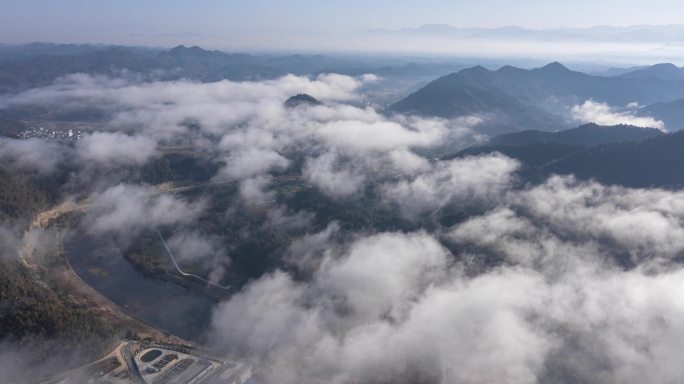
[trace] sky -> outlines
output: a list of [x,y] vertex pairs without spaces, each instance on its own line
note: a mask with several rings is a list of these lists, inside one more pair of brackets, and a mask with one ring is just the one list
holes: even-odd
[[252,0],[248,1],[214,0],[183,1],[177,0],[120,0],[114,1],[92,0],[1,0],[0,5],[0,28],[4,42],[35,40],[91,38],[102,39],[118,39],[131,34],[185,34],[228,35],[235,33],[287,33],[303,31],[339,32],[378,28],[397,29],[435,23],[443,23],[465,27],[496,27],[510,25],[518,25],[530,28],[581,27],[601,25],[668,24],[681,22],[684,3],[676,0],[656,0],[647,2],[631,0],[577,0],[573,1],[521,0],[516,1],[502,0],[457,1],[449,0],[355,0],[333,1],[297,0]]
[[[543,0],[489,0],[467,1],[441,0],[348,0],[342,1],[298,0],[199,0],[193,1],[167,0],[0,0],[0,43],[56,42],[61,43],[96,43],[171,47],[181,44],[241,52],[286,51],[328,53],[332,51],[345,52],[393,52],[482,54],[494,50],[507,49],[527,55],[554,48],[538,44],[532,46],[497,44],[483,45],[479,43],[432,41],[412,41],[369,39],[364,34],[371,30],[383,29],[396,31],[428,24],[447,24],[458,27],[474,27],[491,28],[514,25],[532,29],[548,29],[564,27],[658,25],[682,23],[680,15],[684,12],[684,2],[673,0],[653,0],[648,2],[632,0],[579,0],[562,2]],[[617,52],[628,57],[634,55],[634,47],[569,47],[565,50],[572,53]],[[649,46],[635,48],[640,52],[648,52],[653,56],[671,57],[671,52]]]

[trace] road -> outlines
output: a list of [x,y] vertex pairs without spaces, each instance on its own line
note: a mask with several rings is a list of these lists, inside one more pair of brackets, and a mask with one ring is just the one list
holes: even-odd
[[134,360],[134,357],[130,350],[130,343],[124,346],[122,350],[124,359],[128,368],[129,373],[131,373],[132,378],[135,383],[140,384],[146,384],[138,367]]
[[214,283],[198,275],[186,272],[181,269],[175,257],[168,246],[163,237],[159,231],[155,230],[156,235],[157,234],[163,245],[174,266],[178,273],[185,277],[191,277],[199,280],[211,286],[219,288],[225,290],[229,291],[230,287]]

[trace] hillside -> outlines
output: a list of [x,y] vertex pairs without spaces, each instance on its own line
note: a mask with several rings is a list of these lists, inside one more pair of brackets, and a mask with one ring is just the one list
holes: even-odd
[[679,164],[684,163],[684,132],[666,134],[656,130],[626,126],[604,127],[586,125],[578,128],[555,133],[528,131],[496,137],[482,145],[471,147],[444,158],[448,159],[499,152],[520,161],[523,165],[521,175],[524,180],[534,182],[543,180],[553,174],[573,175],[584,180],[592,179],[608,184],[614,184],[632,187],[653,187],[672,188],[684,185],[684,175]]
[[656,78],[635,78],[594,76],[570,70],[557,62],[543,67],[529,70],[509,66],[493,71],[479,66],[442,77],[436,80],[388,108],[387,113],[400,113],[449,118],[461,116],[482,114],[489,118],[482,129],[485,133],[502,133],[518,131],[524,128],[550,131],[566,127],[567,107],[590,99],[616,106],[624,106],[634,101],[644,104],[674,100],[684,97],[684,81],[673,81]]
[[636,79],[658,79],[663,80],[676,81],[684,79],[684,68],[680,68],[670,63],[663,63],[643,68],[634,70],[620,75],[621,78]]
[[529,144],[537,142],[554,142],[562,144],[591,146],[619,142],[627,142],[640,141],[665,134],[658,129],[637,127],[628,125],[606,126],[601,126],[594,124],[586,124],[576,128],[554,132],[548,132],[536,130],[529,130],[508,134],[501,135],[488,140],[487,145],[516,145]]
[[684,174],[680,165],[684,162],[684,132],[678,132],[635,143],[618,143],[594,147],[557,160],[539,169],[538,173],[542,175],[559,174],[572,174],[581,179],[593,179],[606,184],[616,184],[631,187],[648,187],[679,188],[684,186]]
[[670,102],[664,103],[656,103],[640,109],[639,115],[651,117],[663,121],[670,131],[675,131],[684,128],[684,98]]

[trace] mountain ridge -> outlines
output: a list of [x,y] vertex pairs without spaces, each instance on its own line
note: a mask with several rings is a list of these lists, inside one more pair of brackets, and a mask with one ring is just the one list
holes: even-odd
[[389,106],[385,112],[391,114],[415,114],[449,119],[462,116],[483,114],[490,116],[490,121],[479,128],[484,134],[498,134],[530,129],[550,131],[567,128],[570,106],[579,105],[588,100],[619,107],[635,102],[645,105],[676,100],[684,97],[684,80],[675,81],[653,78],[632,78],[596,76],[571,70],[560,63],[555,62],[530,70],[508,66],[493,71],[480,66],[469,68],[438,78],[405,98]]

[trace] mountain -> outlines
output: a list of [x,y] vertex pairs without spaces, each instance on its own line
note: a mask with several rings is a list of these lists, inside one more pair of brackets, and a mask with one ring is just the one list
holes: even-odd
[[553,162],[546,164],[537,171],[539,175],[562,174],[572,174],[581,179],[587,180],[592,179],[607,184],[614,184],[632,187],[646,187],[679,188],[684,187],[684,174],[680,165],[684,163],[684,132],[676,132],[639,142],[629,143],[617,143],[593,147],[583,151],[577,152]]
[[611,126],[601,126],[594,124],[587,124],[576,128],[555,132],[547,132],[536,130],[529,130],[496,136],[484,143],[472,146],[452,155],[445,156],[444,159],[452,159],[457,157],[474,156],[498,152],[521,161],[526,168],[538,167],[553,161],[556,161],[594,146],[616,143],[638,142],[652,138],[666,135],[662,131],[650,128],[643,128],[625,125]]
[[30,44],[16,45],[0,45],[0,62],[11,60],[15,60],[44,55],[64,55],[87,54],[104,48],[102,46],[75,44],[32,43],[31,43]]
[[448,118],[477,114],[485,114],[496,117],[496,121],[492,125],[490,132],[505,132],[516,131],[521,127],[529,127],[548,130],[560,127],[561,121],[552,114],[538,106],[534,106],[530,97],[524,96],[524,92],[514,85],[501,82],[500,78],[528,77],[529,72],[515,67],[505,67],[495,72],[481,66],[477,66],[437,79],[404,99],[392,105],[386,111],[390,113],[397,113],[416,114]]
[[500,135],[489,140],[486,145],[522,145],[543,142],[553,142],[562,144],[573,145],[593,146],[611,143],[640,141],[665,134],[661,131],[653,128],[644,128],[626,125],[608,126],[600,126],[596,124],[586,124],[576,128],[555,132],[548,132],[536,130],[529,130],[508,134]]
[[322,103],[313,97],[307,94],[298,94],[289,98],[288,98],[284,104],[287,108],[292,108],[304,105],[312,106],[321,105]]
[[0,93],[16,91],[34,87],[47,85],[60,76],[76,73],[83,73],[105,75],[120,75],[122,68],[135,72],[146,72],[151,68],[148,57],[140,54],[131,49],[116,47],[111,47],[83,54],[67,55],[39,55],[17,60],[0,63]]
[[498,152],[522,162],[521,175],[523,182],[539,182],[554,174],[571,175],[583,180],[596,180],[606,184],[621,185],[631,187],[650,187],[673,188],[684,186],[684,174],[681,170],[681,165],[684,161],[684,131],[668,134],[657,130],[624,126],[602,127],[594,125],[587,125],[574,129],[553,133],[533,131],[528,131],[496,137],[481,145],[470,147],[442,159],[450,159]]
[[676,66],[670,63],[661,63],[663,64],[658,64],[648,67],[634,70],[620,75],[621,78],[636,79],[655,79],[675,81],[684,79],[684,69]]
[[266,66],[256,57],[245,54],[230,54],[215,50],[206,50],[197,46],[187,47],[180,45],[168,51],[161,52],[151,61],[150,66],[166,70],[174,73],[173,77],[182,77],[207,82],[219,81],[223,79],[242,80],[257,78],[261,76],[269,78],[282,74],[280,69]]
[[403,90],[418,84],[424,84],[440,75],[465,68],[462,63],[447,59],[408,57],[381,57],[302,55],[246,54],[207,50],[197,46],[188,47],[181,45],[168,50],[134,47],[34,43],[25,45],[0,45],[0,93],[11,93],[51,84],[56,78],[75,73],[84,73],[93,75],[120,76],[124,70],[135,73],[142,80],[168,80],[187,79],[204,82],[213,82],[225,79],[236,81],[269,79],[292,74],[304,76],[314,76],[325,73],[336,73],[354,76],[372,73],[382,77],[386,86],[391,86],[400,96],[391,95],[391,102],[404,95]]
[[649,66],[637,66],[633,67],[626,68],[618,67],[614,67],[604,70],[595,73],[595,74],[606,77],[613,77],[620,76],[627,73],[635,71],[649,68]]
[[668,130],[673,131],[684,129],[684,98],[666,103],[656,103],[640,109],[639,112],[639,116],[650,117],[663,121]]
[[497,134],[518,131],[522,129],[554,130],[566,127],[568,107],[591,99],[614,106],[624,106],[632,102],[643,104],[675,100],[684,97],[684,80],[674,81],[655,78],[634,78],[594,76],[570,70],[559,63],[552,63],[543,67],[530,70],[507,66],[495,71],[480,67],[471,68],[439,78],[388,108],[387,113],[412,113],[427,116],[450,118],[468,115],[484,115],[487,121],[481,128],[484,133]]

